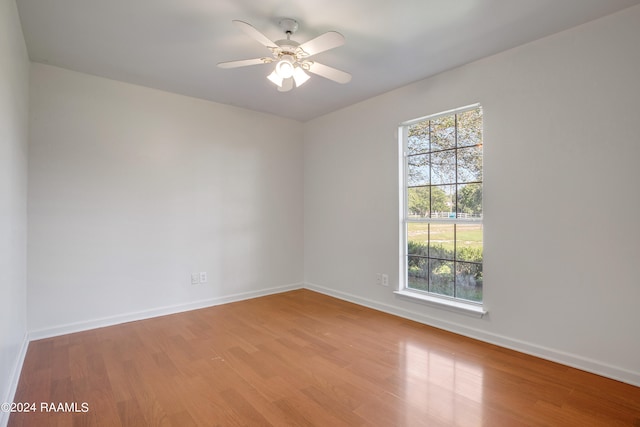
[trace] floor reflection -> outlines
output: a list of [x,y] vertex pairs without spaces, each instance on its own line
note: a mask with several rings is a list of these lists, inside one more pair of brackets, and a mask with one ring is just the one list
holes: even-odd
[[[400,381],[400,390],[406,405],[406,413],[420,413],[424,415],[425,419],[448,425],[460,425],[469,426],[482,425],[483,375],[482,366],[458,359],[454,353],[447,354],[440,351],[434,351],[424,344],[413,342],[402,342],[400,352],[404,356]],[[405,420],[404,425],[410,425],[409,420]]]

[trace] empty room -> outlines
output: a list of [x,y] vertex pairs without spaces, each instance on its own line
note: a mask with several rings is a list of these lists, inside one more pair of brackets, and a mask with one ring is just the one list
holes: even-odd
[[304,1],[0,0],[0,426],[612,426],[640,426],[640,309],[640,0],[494,0]]

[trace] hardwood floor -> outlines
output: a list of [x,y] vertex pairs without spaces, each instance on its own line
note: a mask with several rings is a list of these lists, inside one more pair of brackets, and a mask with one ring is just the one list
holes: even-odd
[[14,402],[35,403],[36,412],[11,414],[9,426],[286,426],[453,426],[530,426],[608,426],[617,425],[640,426],[640,388],[466,338],[306,290],[299,290],[210,308],[30,342]]

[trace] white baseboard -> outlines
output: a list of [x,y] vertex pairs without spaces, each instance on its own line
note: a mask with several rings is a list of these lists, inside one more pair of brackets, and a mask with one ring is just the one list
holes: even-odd
[[140,320],[194,310],[263,296],[280,293],[303,288],[302,283],[292,284],[224,296],[177,305],[162,307],[136,312],[129,313],[67,324],[32,331],[28,332],[30,341],[78,332]]
[[360,305],[405,318],[471,338],[486,342],[575,368],[640,387],[640,373],[631,371],[577,355],[550,348],[489,332],[446,321],[388,304],[375,301],[355,295],[307,282],[303,286],[308,289]]
[[[29,337],[28,333],[25,333],[13,370],[10,377],[10,381],[6,396],[3,397],[0,403],[7,402],[13,402],[19,381],[28,347],[29,341]],[[2,411],[0,411],[0,426],[5,427],[7,426],[9,419],[10,413]]]

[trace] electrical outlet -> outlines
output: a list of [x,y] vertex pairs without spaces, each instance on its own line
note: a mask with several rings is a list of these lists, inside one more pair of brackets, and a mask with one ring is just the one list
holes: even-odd
[[200,283],[199,278],[199,277],[198,273],[191,273],[191,283],[192,285],[196,285]]
[[199,275],[199,279],[200,283],[207,283],[207,272],[200,272]]
[[389,278],[388,274],[382,274],[382,280],[381,282],[382,286],[389,286]]

